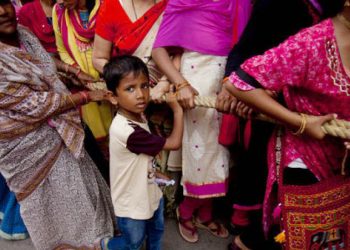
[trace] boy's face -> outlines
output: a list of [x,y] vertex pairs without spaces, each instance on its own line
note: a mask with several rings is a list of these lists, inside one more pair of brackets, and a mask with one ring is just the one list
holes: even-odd
[[149,101],[150,96],[149,83],[148,79],[145,75],[141,73],[136,76],[132,73],[130,73],[121,80],[116,90],[116,96],[118,103],[119,109],[126,115],[132,116],[128,118],[134,118],[138,119],[143,112],[146,108]]

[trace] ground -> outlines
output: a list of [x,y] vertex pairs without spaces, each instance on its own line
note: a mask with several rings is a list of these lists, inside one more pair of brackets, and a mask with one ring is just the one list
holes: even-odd
[[[199,241],[196,243],[188,243],[183,240],[179,234],[177,226],[176,221],[172,219],[166,219],[165,226],[165,233],[163,239],[163,250],[226,250],[228,245],[232,238],[232,236],[226,239],[222,239],[215,237],[208,232],[204,230],[199,230]],[[30,239],[19,241],[8,241],[0,239],[0,250],[35,250],[32,243]]]

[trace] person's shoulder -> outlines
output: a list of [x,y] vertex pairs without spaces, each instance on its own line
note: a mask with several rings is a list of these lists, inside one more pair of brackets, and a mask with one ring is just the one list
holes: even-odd
[[119,114],[117,114],[114,118],[111,124],[110,129],[110,136],[112,137],[116,137],[124,141],[126,141],[128,137],[134,130],[134,129],[130,124],[128,119],[127,119],[123,116]]

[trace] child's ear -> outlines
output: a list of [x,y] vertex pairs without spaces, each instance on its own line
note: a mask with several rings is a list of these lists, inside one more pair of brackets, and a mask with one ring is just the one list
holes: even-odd
[[110,91],[108,91],[106,99],[113,105],[116,106],[118,105],[118,98]]
[[117,97],[113,95],[113,96],[110,97],[109,100],[112,105],[117,106],[118,104],[118,98]]

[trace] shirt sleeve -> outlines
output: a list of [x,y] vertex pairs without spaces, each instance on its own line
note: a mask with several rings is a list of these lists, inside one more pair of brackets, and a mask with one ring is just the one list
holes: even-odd
[[114,39],[116,26],[117,26],[113,17],[114,13],[116,15],[116,9],[112,0],[104,0],[99,10],[96,23],[96,31],[95,29],[96,34],[105,39],[111,42],[113,42]]
[[264,88],[276,91],[282,90],[284,86],[300,86],[305,78],[308,66],[309,50],[310,52],[309,42],[311,38],[306,31],[298,34],[287,39],[285,42],[278,46],[269,50],[262,55],[253,57],[244,62],[240,67],[241,68],[230,75],[229,79],[239,90],[250,90],[260,85]]
[[134,130],[129,136],[127,140],[127,144],[126,147],[132,152],[136,154],[146,154],[152,156],[156,156],[163,148],[166,141],[166,139],[162,137],[152,134],[146,130],[135,124],[131,123],[130,124],[134,129]]

